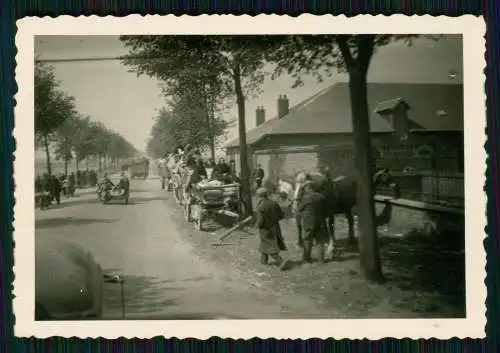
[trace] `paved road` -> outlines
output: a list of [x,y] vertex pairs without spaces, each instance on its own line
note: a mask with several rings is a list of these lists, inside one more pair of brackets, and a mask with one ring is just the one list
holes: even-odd
[[[125,279],[126,311],[130,318],[153,317],[160,320],[164,314],[202,313],[230,315],[243,318],[288,318],[331,317],[333,313],[317,308],[313,300],[299,295],[274,293],[256,285],[249,276],[244,276],[221,263],[198,256],[190,240],[190,236],[211,236],[207,233],[195,233],[193,226],[186,224],[179,209],[168,193],[159,190],[159,181],[155,179],[131,181],[131,197],[129,205],[115,204],[103,205],[99,203],[93,190],[80,191],[76,197],[63,200],[63,204],[44,211],[36,211],[36,236],[41,237],[51,234],[69,239],[89,249],[105,271],[120,273]],[[106,285],[105,315],[113,317],[120,316],[120,291],[118,285]]]

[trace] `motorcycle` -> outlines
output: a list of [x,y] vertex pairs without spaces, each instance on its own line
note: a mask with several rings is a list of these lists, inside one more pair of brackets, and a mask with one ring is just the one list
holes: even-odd
[[121,188],[119,189],[112,188],[110,187],[106,187],[101,193],[101,201],[104,205],[110,202],[115,200],[120,201],[122,200],[124,204],[128,204],[129,198],[129,191]]

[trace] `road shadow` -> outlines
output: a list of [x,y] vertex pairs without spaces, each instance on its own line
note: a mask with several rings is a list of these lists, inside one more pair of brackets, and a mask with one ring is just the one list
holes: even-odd
[[159,195],[148,197],[140,197],[134,196],[134,193],[131,193],[129,200],[129,203],[132,204],[136,203],[137,204],[141,203],[145,203],[153,201],[158,201],[167,200],[167,197],[165,196],[157,196]]
[[44,212],[52,210],[65,208],[74,206],[92,204],[98,204],[101,202],[97,199],[97,195],[95,198],[82,198],[75,196],[76,198],[70,197],[72,198],[62,199],[60,204],[53,203],[43,210]]
[[133,188],[129,191],[133,194],[134,193],[154,193],[158,191],[161,191],[161,189],[135,189]]
[[86,225],[96,223],[112,223],[118,221],[117,219],[109,219],[87,218],[63,217],[54,218],[42,219],[35,220],[35,229],[40,229],[71,225]]
[[[169,286],[153,277],[129,275],[121,275],[124,281],[123,288],[125,311],[126,314],[146,314],[159,312],[178,304],[178,294],[174,294],[184,289],[177,287]],[[122,307],[122,289],[120,284],[112,283],[107,283],[104,288],[104,307],[106,311],[121,311]]]
[[[188,278],[181,280],[161,280],[155,277],[121,274],[120,275],[124,281],[123,288],[125,311],[126,314],[156,314],[164,311],[170,307],[173,307],[181,304],[182,292],[186,290],[182,284],[188,282],[197,282],[201,280],[208,279],[208,277],[198,277]],[[121,312],[122,308],[122,289],[120,284],[108,283],[104,289],[104,306],[106,311],[111,312]],[[105,273],[120,273],[115,269],[111,270],[107,269]]]
[[[464,234],[442,234],[435,236],[426,236],[415,230],[402,237],[380,237],[380,254],[382,259],[386,277],[391,283],[404,290],[437,293],[446,299],[447,303],[457,308],[459,316],[465,316],[465,259]],[[439,311],[439,306],[430,303],[427,312]]]

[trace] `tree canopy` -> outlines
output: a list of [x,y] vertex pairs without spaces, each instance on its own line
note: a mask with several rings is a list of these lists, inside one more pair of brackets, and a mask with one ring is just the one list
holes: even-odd
[[186,115],[186,107],[182,99],[190,100],[201,107],[200,112],[195,108],[188,115],[196,123],[198,114],[207,116],[207,122],[212,122],[204,126],[197,124],[193,125],[186,123],[190,130],[194,130],[189,136],[199,136],[199,129],[205,129],[212,133],[211,143],[213,151],[215,128],[206,129],[207,126],[216,126],[212,112],[213,105],[223,105],[227,99],[234,99],[238,107],[238,123],[240,142],[240,159],[243,203],[245,213],[253,213],[250,192],[250,175],[246,144],[245,107],[245,100],[259,92],[264,79],[264,63],[263,36],[147,36],[120,36],[129,51],[122,62],[139,75],[146,75],[158,78],[163,84],[165,94],[174,97],[175,107],[172,112],[174,115],[179,111]]

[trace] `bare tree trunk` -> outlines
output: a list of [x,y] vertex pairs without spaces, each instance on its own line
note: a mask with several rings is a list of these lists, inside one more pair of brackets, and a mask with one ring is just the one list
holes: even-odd
[[43,136],[43,141],[46,157],[47,175],[48,173],[49,178],[51,177],[52,173],[51,166],[50,153],[49,148],[48,137],[45,133]]
[[359,214],[359,247],[361,267],[365,277],[369,280],[378,281],[383,281],[383,277],[377,239],[376,219],[373,195],[374,191],[373,181],[373,171],[372,150],[367,93],[367,84],[366,80],[370,61],[373,54],[374,37],[370,35],[359,35],[355,37],[358,50],[358,57],[354,60],[343,36],[339,36],[337,40],[349,72],[349,86],[351,101],[352,119],[356,169],[358,174],[358,186],[357,203]]
[[359,248],[362,268],[366,278],[372,280],[379,281],[383,279],[381,268],[380,258],[378,248],[375,213],[374,207],[372,178],[373,172],[373,166],[371,152],[371,140],[367,98],[366,75],[362,73],[351,72],[349,83],[351,99],[351,107],[353,115],[353,131],[355,154],[355,162],[358,173],[358,186],[357,205],[359,212],[359,225],[360,229],[359,242]]
[[204,107],[206,119],[207,126],[209,134],[210,145],[211,153],[211,157],[214,162],[215,160],[215,136],[214,125],[215,121],[214,102],[214,95],[211,91],[209,86],[208,90],[205,85],[203,94],[204,100]]
[[238,123],[240,147],[240,165],[241,171],[240,175],[241,183],[241,196],[244,209],[244,215],[249,216],[253,214],[250,186],[250,173],[248,163],[248,152],[246,140],[245,107],[245,100],[241,84],[241,70],[240,65],[235,58],[236,61],[234,69],[234,83],[238,109]]
[[[211,157],[214,162],[216,160],[215,153],[215,143],[214,128],[215,118],[214,105],[211,101],[210,108],[209,126],[210,136],[210,141]],[[210,120],[211,118],[211,122],[210,124]]]

